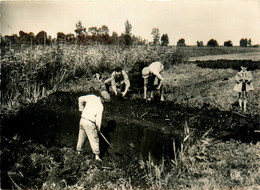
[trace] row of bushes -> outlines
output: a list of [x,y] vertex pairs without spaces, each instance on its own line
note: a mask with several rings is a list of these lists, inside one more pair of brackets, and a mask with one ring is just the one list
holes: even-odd
[[246,66],[248,70],[255,70],[260,69],[260,61],[244,60],[223,60],[219,59],[221,60],[214,60],[200,61],[198,60],[194,62],[198,65],[197,66],[204,68],[222,69],[226,69],[230,68],[236,70],[240,70],[240,68],[242,64]]
[[183,51],[191,57],[196,57],[201,56],[212,55],[231,54],[246,53],[255,52],[259,52],[260,50],[260,48],[258,47],[227,47],[223,46],[213,47],[206,47],[208,46],[202,47],[191,46],[188,46],[184,47],[176,47],[180,50]]

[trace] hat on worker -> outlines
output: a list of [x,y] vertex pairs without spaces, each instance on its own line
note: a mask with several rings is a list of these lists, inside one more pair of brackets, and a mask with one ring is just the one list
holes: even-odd
[[148,78],[150,71],[151,70],[147,67],[144,67],[142,70],[142,77],[144,78]]
[[111,100],[111,98],[108,92],[104,90],[104,91],[101,92],[101,95],[104,100],[108,102],[112,101]]

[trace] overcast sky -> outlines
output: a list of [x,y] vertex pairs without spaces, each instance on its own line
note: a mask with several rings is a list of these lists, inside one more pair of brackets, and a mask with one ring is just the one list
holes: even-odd
[[132,26],[132,35],[139,36],[152,42],[152,37],[151,32],[153,28],[159,28],[160,34],[168,34],[171,45],[176,45],[179,38],[184,38],[187,45],[196,45],[196,41],[203,41],[205,45],[212,38],[217,40],[219,45],[223,45],[224,41],[231,40],[234,45],[239,45],[240,38],[251,38],[253,44],[260,44],[260,0],[159,0],[119,0],[109,0],[61,1],[36,1],[1,1],[1,35],[19,34],[20,30],[28,33],[32,31],[35,35],[42,30],[46,31],[52,38],[56,37],[57,32],[71,33],[75,34],[75,25],[80,19],[84,27],[88,28],[94,26],[100,27],[103,25],[107,25],[110,31],[110,36],[114,30],[119,34],[123,33],[125,28],[124,23],[128,19]]

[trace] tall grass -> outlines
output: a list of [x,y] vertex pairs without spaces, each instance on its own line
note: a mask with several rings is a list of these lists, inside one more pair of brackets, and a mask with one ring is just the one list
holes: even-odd
[[169,171],[169,167],[165,167],[165,163],[163,159],[161,164],[157,165],[149,158],[147,162],[140,161],[140,167],[145,168],[146,172],[145,178],[151,189],[185,189],[198,190],[203,189],[207,190],[211,189],[215,190],[226,189],[256,189],[260,187],[260,181],[259,172],[260,164],[259,160],[260,158],[259,149],[260,143],[254,144],[240,143],[242,142],[231,140],[232,141],[223,142],[215,140],[209,136],[210,130],[199,136],[195,135],[196,132],[189,128],[186,121],[183,126],[182,137],[178,147],[175,141],[173,141],[173,148],[175,157],[170,161],[172,162]]
[[53,48],[49,47],[43,50],[39,48],[35,49],[36,50],[26,49],[25,51],[17,52],[9,52],[3,56],[2,61],[1,73],[2,75],[1,85],[2,107],[7,109],[12,110],[26,103],[37,102],[41,97],[45,97],[54,90],[56,89],[59,83],[62,76],[63,70],[59,63],[60,56]]
[[205,132],[199,139],[193,130],[188,127],[187,121],[184,122],[182,135],[180,134],[181,138],[177,144],[173,139],[173,147],[174,157],[171,161],[170,171],[165,168],[165,162],[163,158],[161,164],[157,165],[155,164],[149,154],[149,159],[145,162],[140,160],[140,167],[145,168],[146,174],[144,177],[151,189],[159,189],[176,188],[180,188],[181,185],[186,185],[187,181],[183,184],[176,184],[174,183],[182,177],[184,173],[191,175],[195,172],[198,172],[195,170],[201,170],[196,165],[197,160],[202,161],[202,162],[206,160],[206,154],[207,147],[212,144],[212,139],[208,137],[209,131]]

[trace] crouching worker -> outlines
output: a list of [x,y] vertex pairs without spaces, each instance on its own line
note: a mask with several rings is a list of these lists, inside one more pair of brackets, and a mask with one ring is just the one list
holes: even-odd
[[254,90],[253,86],[251,82],[253,78],[251,72],[249,71],[247,71],[247,67],[243,64],[241,67],[241,71],[237,73],[235,77],[236,83],[233,90],[239,93],[238,98],[239,96],[239,105],[240,109],[245,111],[245,112],[247,111],[246,107],[247,109],[246,103],[247,105],[247,92],[253,90]]
[[107,91],[116,96],[121,95],[124,97],[125,97],[127,93],[130,86],[130,82],[127,73],[119,67],[116,67],[112,74],[110,78],[104,81]]
[[[142,71],[142,76],[144,79],[144,99],[146,99],[149,101],[154,98],[154,91],[156,90],[160,90],[160,100],[163,101],[164,101],[164,95],[163,82],[164,80],[162,76],[164,69],[164,67],[161,62],[152,62],[148,67],[144,67]],[[148,99],[147,97],[148,95],[146,94],[150,93],[150,97]]]
[[110,96],[106,91],[102,91],[99,96],[92,94],[87,95],[78,97],[78,101],[79,111],[82,112],[80,121],[78,139],[77,146],[76,148],[78,152],[79,155],[82,150],[82,148],[86,139],[87,136],[92,150],[95,155],[95,159],[99,161],[101,161],[101,160],[99,156],[100,152],[99,143],[98,131],[102,130],[101,129],[101,126],[103,110],[103,104],[101,104],[105,101],[110,101]]

